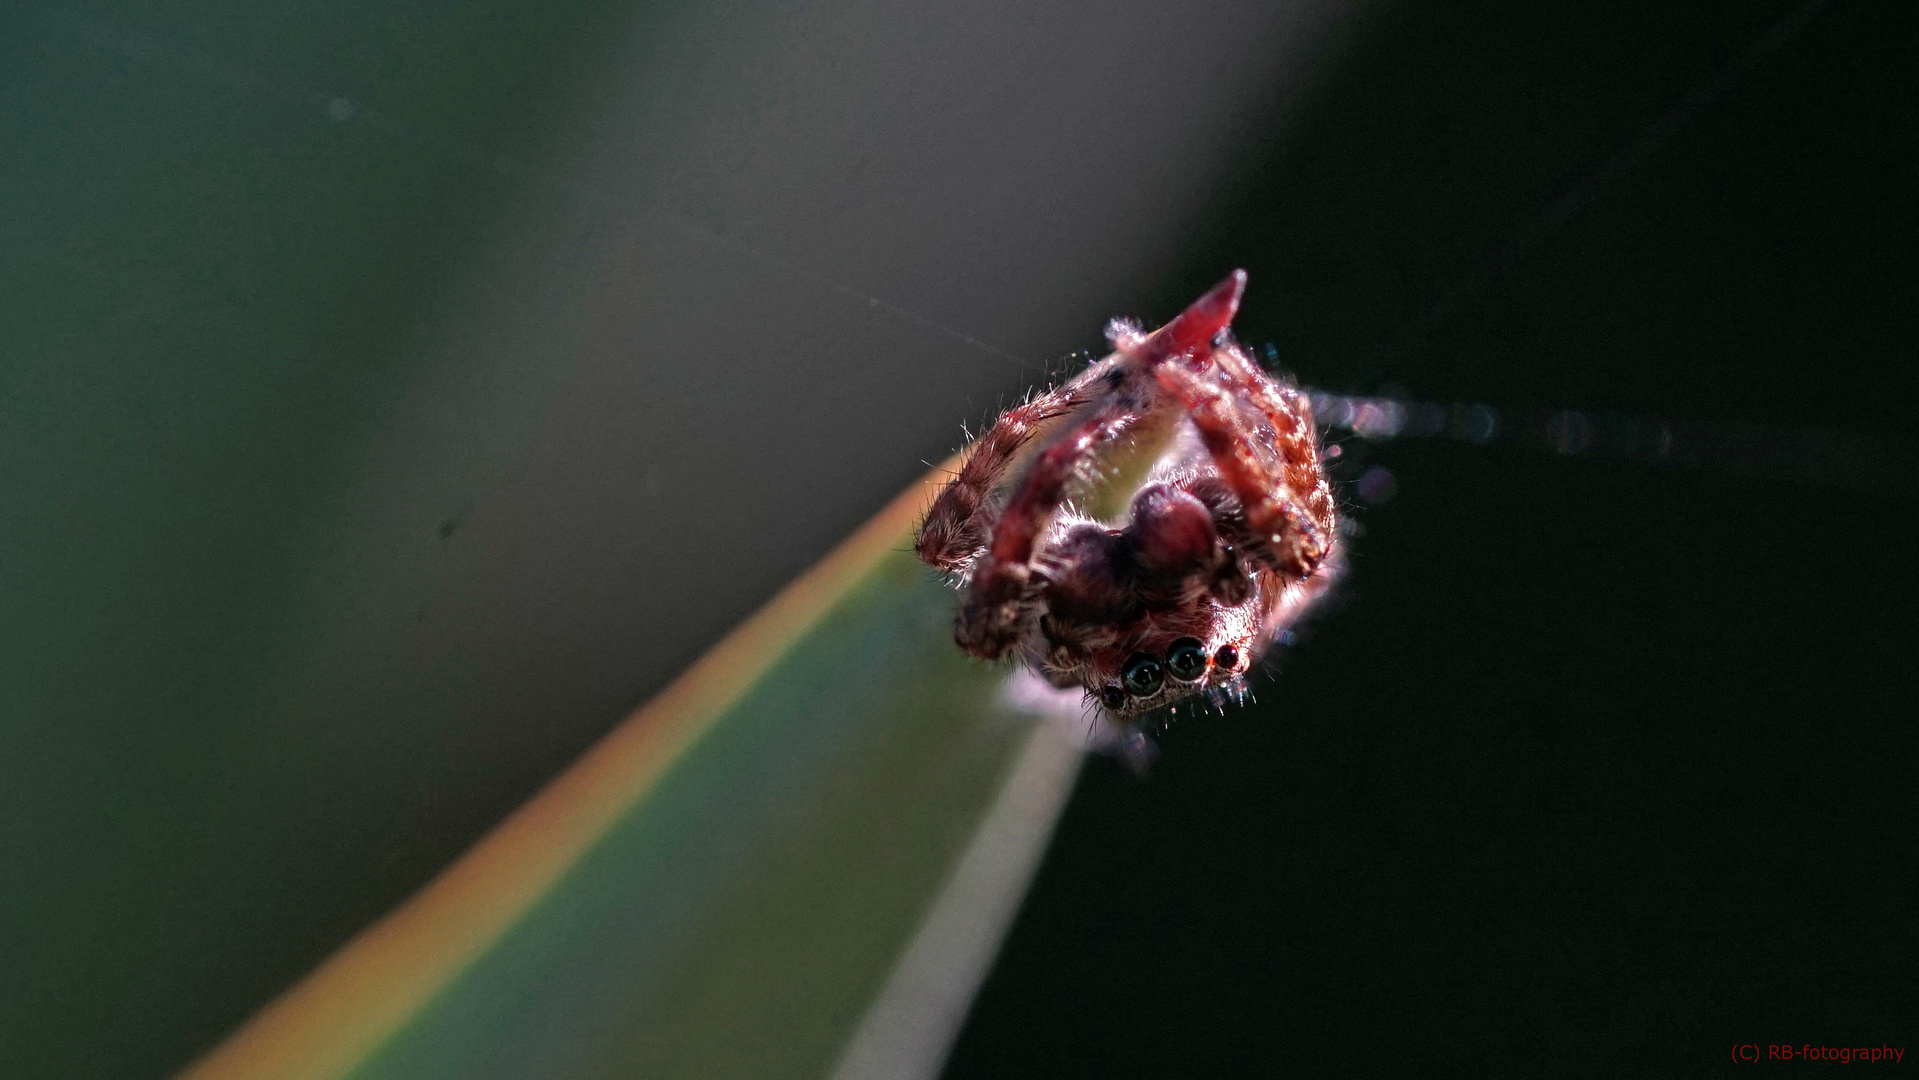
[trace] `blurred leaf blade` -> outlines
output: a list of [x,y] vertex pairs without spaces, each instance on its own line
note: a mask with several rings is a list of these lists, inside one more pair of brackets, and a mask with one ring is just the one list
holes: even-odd
[[1026,752],[1027,803],[1051,809],[1028,821],[1027,866],[1012,868],[1021,886],[1074,774],[1055,736],[996,703],[1003,673],[968,660],[950,645],[950,596],[905,550],[928,488],[918,483],[728,637],[411,900],[367,930],[184,1075],[195,1080],[241,1077],[824,1075],[838,1058],[977,827]]

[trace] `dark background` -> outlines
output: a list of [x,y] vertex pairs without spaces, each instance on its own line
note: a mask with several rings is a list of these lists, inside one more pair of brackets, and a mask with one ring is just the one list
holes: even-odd
[[1913,791],[1910,394],[1915,323],[1912,12],[1895,2],[1611,4],[1603,10],[1426,1],[1225,5],[497,2],[87,0],[10,6],[0,21],[0,1069],[4,1077],[160,1077],[201,1051],[423,882],[989,414],[1118,313],[1164,318],[1235,264],[1253,275],[1239,329],[1314,386],[1538,410],[1568,406],[1682,420],[1865,433],[1837,464],[1682,468],[1547,453],[1543,441],[1347,443],[1349,467],[1391,467],[1398,497],[1359,508],[1351,578],[1247,709],[1173,729],[1148,780],[1094,761],[949,1068],[954,1076],[1169,1076],[1422,1071],[1682,1074],[1714,1067],[1736,1042],[1910,1043],[1919,883]]
[[[1349,582],[1247,709],[1173,727],[1149,780],[1094,762],[950,1063],[946,1076],[1690,1075],[1729,1066],[1734,1043],[1911,1046],[1919,1013],[1919,826],[1912,689],[1915,589],[1911,477],[1858,457],[1822,485],[1720,468],[1690,471],[1554,455],[1539,447],[1347,443],[1397,474],[1398,497],[1364,509]],[[1912,436],[1915,195],[1911,9],[1892,4],[1835,3],[1754,64],[1749,49],[1797,5],[1400,3],[1373,9],[1296,131],[1237,164],[1162,308],[1238,261],[1252,272],[1241,334],[1274,340],[1305,378],[1367,393],[1394,382],[1423,397]],[[1567,192],[1591,193],[1550,232],[1541,221]],[[1648,128],[1671,136],[1633,159]]]

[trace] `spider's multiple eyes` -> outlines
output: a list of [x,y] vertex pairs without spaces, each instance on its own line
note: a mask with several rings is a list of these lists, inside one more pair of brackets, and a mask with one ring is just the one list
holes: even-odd
[[1176,642],[1167,653],[1166,666],[1173,677],[1182,681],[1193,681],[1203,675],[1206,669],[1207,661],[1202,645],[1196,640],[1188,638]]
[[1147,697],[1158,691],[1165,679],[1166,667],[1159,659],[1148,654],[1140,653],[1130,658],[1122,670],[1121,680],[1126,690],[1135,697]]
[[[1107,685],[1100,690],[1101,701],[1109,708],[1118,709],[1124,706],[1129,697],[1143,699],[1158,693],[1169,677],[1176,683],[1192,683],[1202,678],[1208,669],[1208,657],[1200,640],[1188,637],[1173,641],[1164,659],[1143,652],[1135,654],[1122,667],[1119,685]],[[1223,645],[1214,660],[1223,668],[1230,669],[1237,664],[1238,652],[1232,645]]]

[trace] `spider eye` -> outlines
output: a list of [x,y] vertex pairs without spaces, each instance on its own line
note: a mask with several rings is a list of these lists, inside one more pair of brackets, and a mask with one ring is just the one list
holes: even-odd
[[1161,687],[1165,676],[1165,667],[1158,658],[1140,652],[1129,659],[1122,670],[1122,681],[1129,692],[1138,697],[1149,697]]
[[1127,695],[1120,686],[1110,684],[1103,687],[1100,691],[1100,697],[1103,704],[1109,709],[1118,710],[1125,705]]
[[1233,645],[1227,644],[1220,647],[1214,657],[1215,665],[1221,669],[1230,671],[1237,668],[1239,657],[1238,651]]
[[1183,638],[1174,642],[1167,654],[1166,666],[1174,678],[1184,682],[1191,682],[1203,675],[1207,664],[1207,659],[1201,643],[1194,638]]

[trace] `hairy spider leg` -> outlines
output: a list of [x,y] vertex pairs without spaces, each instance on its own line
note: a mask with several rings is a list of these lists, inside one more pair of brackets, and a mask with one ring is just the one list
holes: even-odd
[[1242,507],[1247,555],[1280,574],[1287,584],[1309,578],[1327,558],[1335,541],[1337,525],[1334,500],[1319,464],[1316,434],[1310,412],[1298,393],[1270,387],[1245,355],[1229,341],[1210,353],[1210,362],[1197,372],[1185,364],[1162,364],[1154,370],[1161,387],[1183,402],[1221,476]]
[[960,573],[970,566],[985,547],[999,514],[990,497],[1022,450],[1050,421],[1077,411],[1089,400],[1084,377],[1075,379],[1006,411],[972,446],[956,476],[945,484],[921,525],[915,544],[916,555],[923,561],[947,573]]
[[1036,542],[1064,501],[1066,485],[1094,449],[1121,436],[1133,423],[1135,415],[1109,406],[1099,409],[1040,453],[994,527],[990,543],[973,571],[956,625],[956,640],[964,650],[986,659],[1000,659],[1017,644],[1026,621],[1037,606],[1047,578],[1033,567]]

